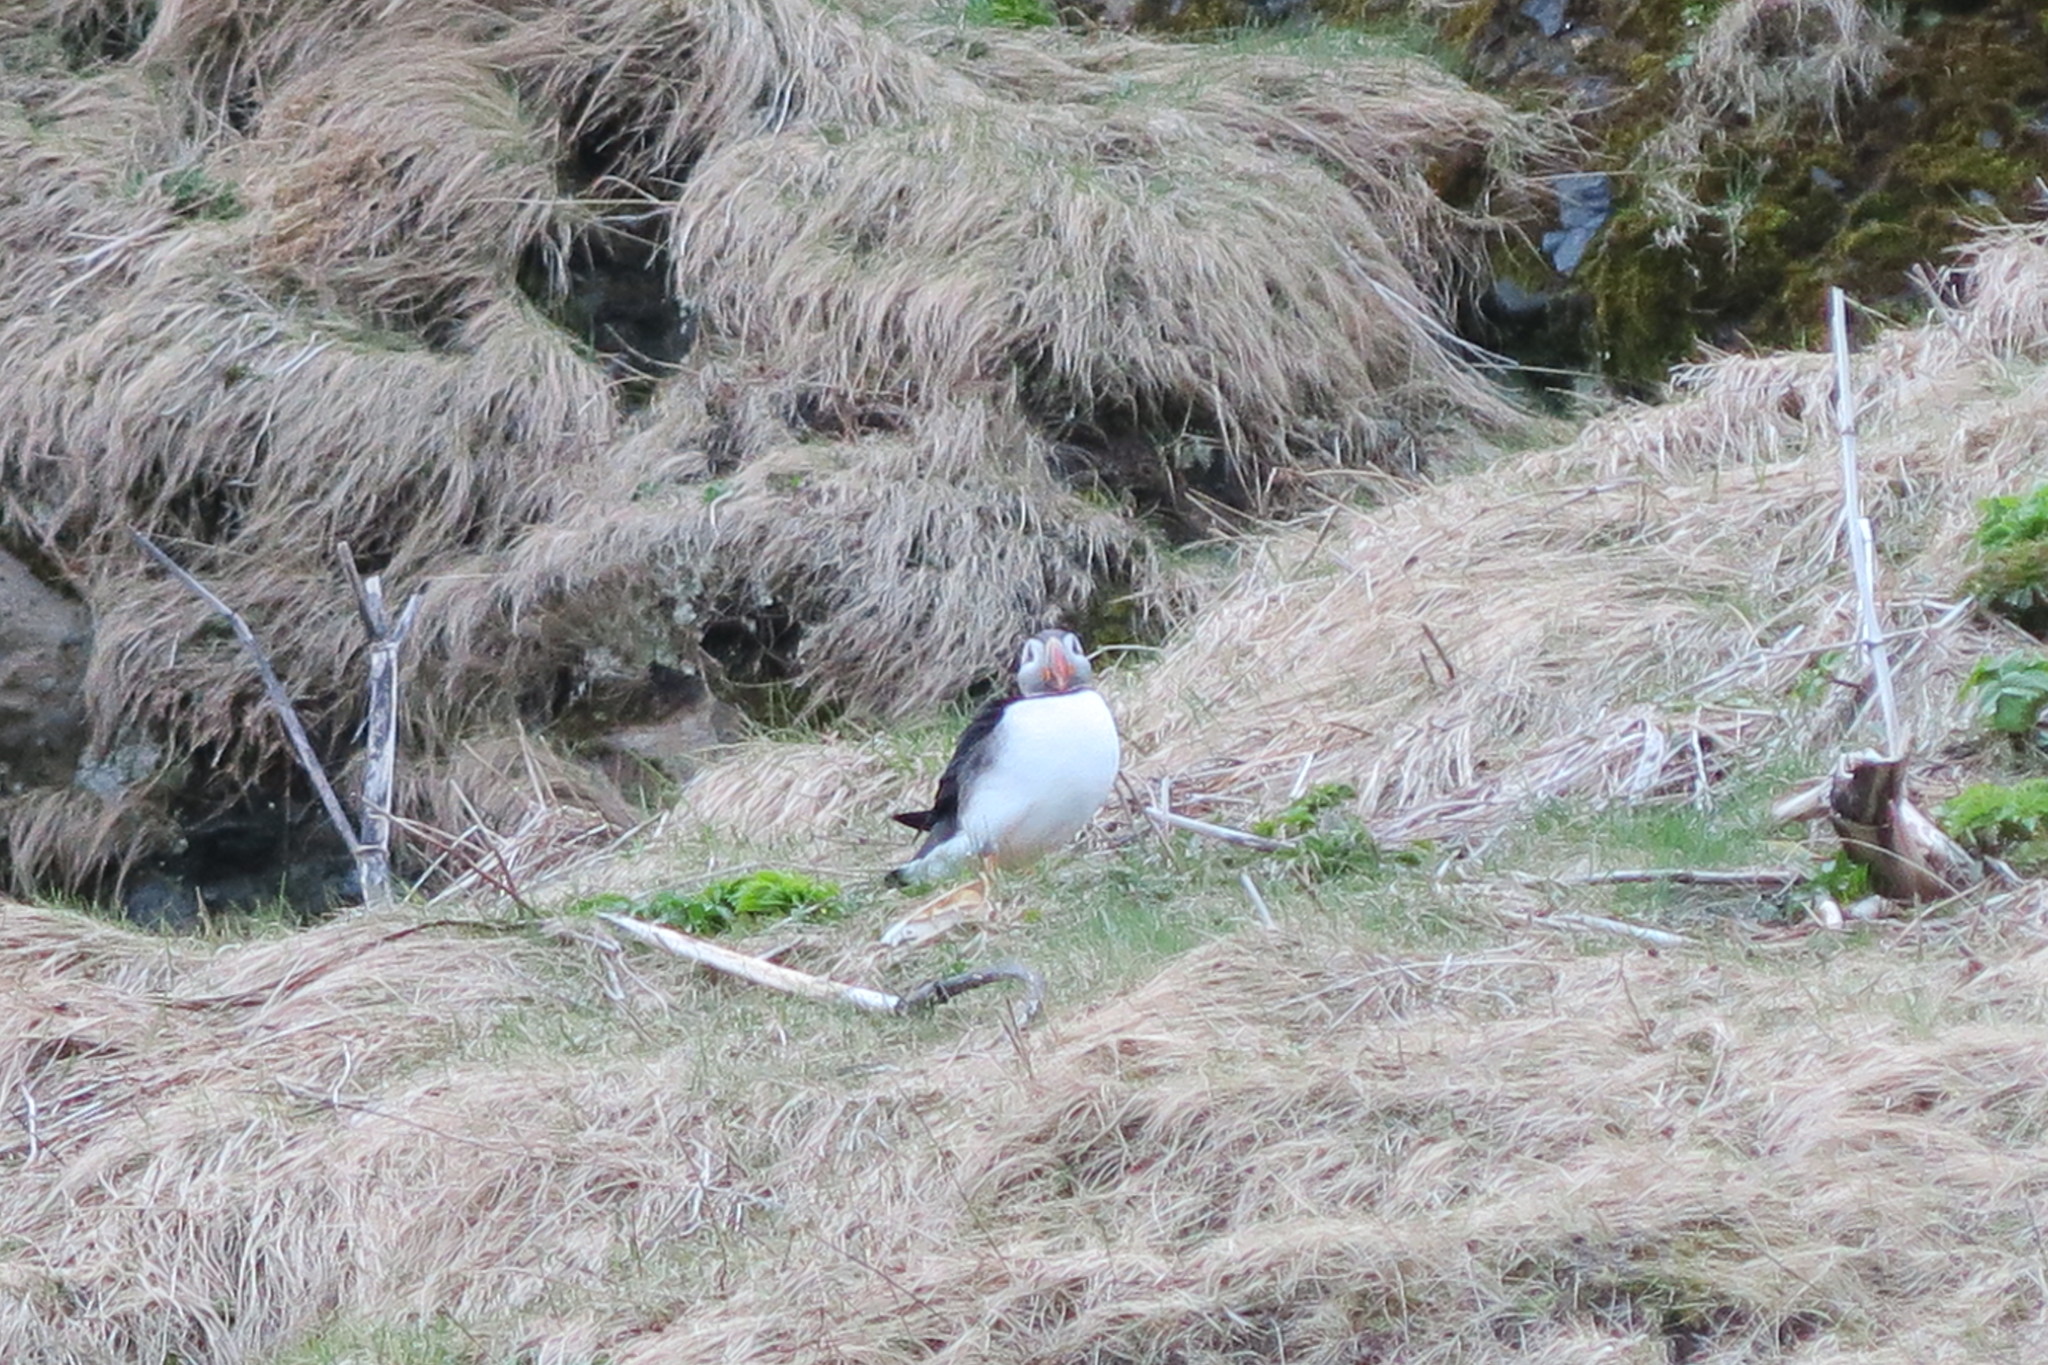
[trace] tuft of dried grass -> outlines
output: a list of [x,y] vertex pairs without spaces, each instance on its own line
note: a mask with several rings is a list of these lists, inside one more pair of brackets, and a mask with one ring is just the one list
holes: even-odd
[[[381,918],[228,949],[168,944],[11,904],[0,916],[0,986],[21,1024],[0,1046],[6,1136],[0,1327],[22,1358],[109,1365],[180,1355],[232,1365],[315,1347],[331,1330],[454,1321],[479,1355],[629,1361],[1082,1359],[1586,1359],[1885,1360],[2023,1357],[2043,1344],[2040,1260],[2028,1195],[2047,1175],[2040,905],[2025,902],[1975,926],[1970,961],[1906,948],[1763,962],[1750,955],[1589,957],[1535,942],[1421,962],[1378,955],[1333,926],[1221,941],[1182,957],[1122,999],[1059,1008],[1039,1033],[891,1037],[789,1001],[772,1012],[662,961],[636,965],[609,1006],[572,946],[458,937],[431,925]],[[666,1015],[644,1011],[650,985],[671,997]]]
[[1734,115],[1771,128],[1802,111],[1821,110],[1832,124],[1844,101],[1869,93],[1886,71],[1888,49],[1898,41],[1898,15],[1856,0],[1738,0],[1715,11],[1696,45],[1687,98],[1712,115]]
[[[330,557],[337,541],[427,604],[407,662],[405,744],[430,775],[521,732],[548,742],[597,682],[661,666],[700,669],[707,625],[787,623],[806,700],[862,716],[899,716],[959,690],[1002,659],[1017,634],[1129,590],[1156,606],[1177,600],[1137,513],[1145,497],[1197,519],[1204,497],[1286,506],[1299,468],[1417,463],[1464,431],[1511,418],[1442,323],[1501,214],[1443,202],[1432,177],[1473,168],[1509,202],[1564,135],[1555,119],[1515,113],[1409,61],[996,33],[980,48],[925,15],[804,0],[565,0],[560,4],[42,0],[22,11],[22,43],[102,35],[75,80],[0,71],[0,149],[19,170],[0,212],[0,345],[19,360],[0,382],[1,529],[69,567],[96,620],[88,685],[97,771],[159,761],[110,796],[134,830],[205,771],[278,785],[290,768],[239,653],[175,587],[142,571],[124,529],[145,529],[246,615],[331,751],[354,729],[362,648]],[[648,291],[698,318],[696,345],[670,375],[627,377],[552,317],[580,299],[592,241],[617,239],[645,252]],[[50,847],[40,818],[8,803],[9,877],[121,863],[131,844]],[[616,810],[620,793],[594,768],[561,788],[575,810]],[[511,774],[500,791],[463,790],[479,808],[524,810],[525,781]],[[910,638],[936,665],[908,674],[898,663]]]

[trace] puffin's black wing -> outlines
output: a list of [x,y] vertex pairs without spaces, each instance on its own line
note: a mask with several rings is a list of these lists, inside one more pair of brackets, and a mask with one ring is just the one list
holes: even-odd
[[895,813],[890,817],[897,822],[932,835],[927,848],[956,834],[962,783],[987,763],[991,752],[987,742],[1008,706],[1019,698],[1013,695],[992,699],[972,718],[959,737],[953,754],[939,780],[933,806],[930,810]]

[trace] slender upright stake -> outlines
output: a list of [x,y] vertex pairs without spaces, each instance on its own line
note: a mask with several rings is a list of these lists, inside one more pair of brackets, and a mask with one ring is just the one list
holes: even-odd
[[400,691],[399,655],[423,599],[415,592],[393,624],[384,601],[380,576],[360,577],[347,542],[337,544],[337,555],[356,596],[359,615],[370,642],[367,711],[365,722],[365,764],[360,796],[362,829],[356,858],[364,905],[374,907],[391,903],[390,874],[391,799],[395,778]]
[[1854,393],[1852,388],[1846,318],[1846,296],[1840,288],[1831,288],[1829,297],[1831,334],[1836,376],[1836,416],[1840,446],[1844,502],[1844,526],[1858,597],[1859,615],[1858,632],[1877,695],[1884,730],[1885,756],[1894,760],[1903,757],[1904,748],[1884,634],[1876,603],[1873,530],[1861,504]]

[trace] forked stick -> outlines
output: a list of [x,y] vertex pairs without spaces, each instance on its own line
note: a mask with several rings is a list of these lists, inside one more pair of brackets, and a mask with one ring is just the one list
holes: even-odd
[[308,737],[291,697],[245,619],[145,535],[131,528],[131,537],[148,555],[227,621],[256,666],[272,709],[278,716],[297,759],[354,862],[364,905],[378,906],[390,904],[390,800],[395,778],[399,685],[398,655],[423,599],[415,592],[393,624],[385,607],[380,577],[361,578],[346,542],[337,547],[370,642],[369,687],[361,830],[352,823]]

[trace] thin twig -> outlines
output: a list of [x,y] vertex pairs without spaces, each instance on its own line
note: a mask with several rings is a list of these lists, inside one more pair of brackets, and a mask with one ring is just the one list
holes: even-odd
[[1693,941],[1682,935],[1600,916],[1568,912],[1559,912],[1533,917],[1528,921],[1537,926],[1557,929],[1600,932],[1630,937],[1661,947],[1689,946]]
[[1213,824],[1148,805],[1144,808],[1146,814],[1155,821],[1224,842],[1267,852],[1288,850],[1295,846],[1291,841],[1278,840],[1232,828]]
[[899,1012],[909,1013],[926,1009],[945,1003],[970,990],[1007,980],[1021,982],[1027,990],[1014,1015],[1015,1023],[1026,1024],[1039,1012],[1046,988],[1042,976],[1032,968],[1017,962],[1005,962],[929,981],[905,993],[899,1004]]
[[1515,879],[1526,884],[1587,885],[1662,884],[1746,887],[1767,890],[1781,890],[1799,883],[1805,875],[1794,868],[1709,869],[1670,868],[1666,869],[1616,869],[1577,874],[1543,877],[1525,873]]
[[[1318,751],[1312,750],[1303,755],[1301,766],[1288,792],[1287,800],[1290,804],[1300,799],[1307,789],[1310,774],[1318,755]],[[1162,800],[1162,807],[1170,808],[1169,804]]]
[[1262,928],[1271,931],[1277,927],[1264,898],[1249,872],[1241,871],[1239,879]]
[[137,545],[227,621],[256,666],[274,711],[278,714],[299,762],[311,781],[334,827],[352,854],[359,857],[365,846],[347,815],[307,735],[292,700],[244,618],[138,530],[130,529],[130,535]]
[[1446,650],[1427,622],[1417,622],[1423,635],[1443,665],[1447,676],[1447,681],[1456,681],[1457,670]]

